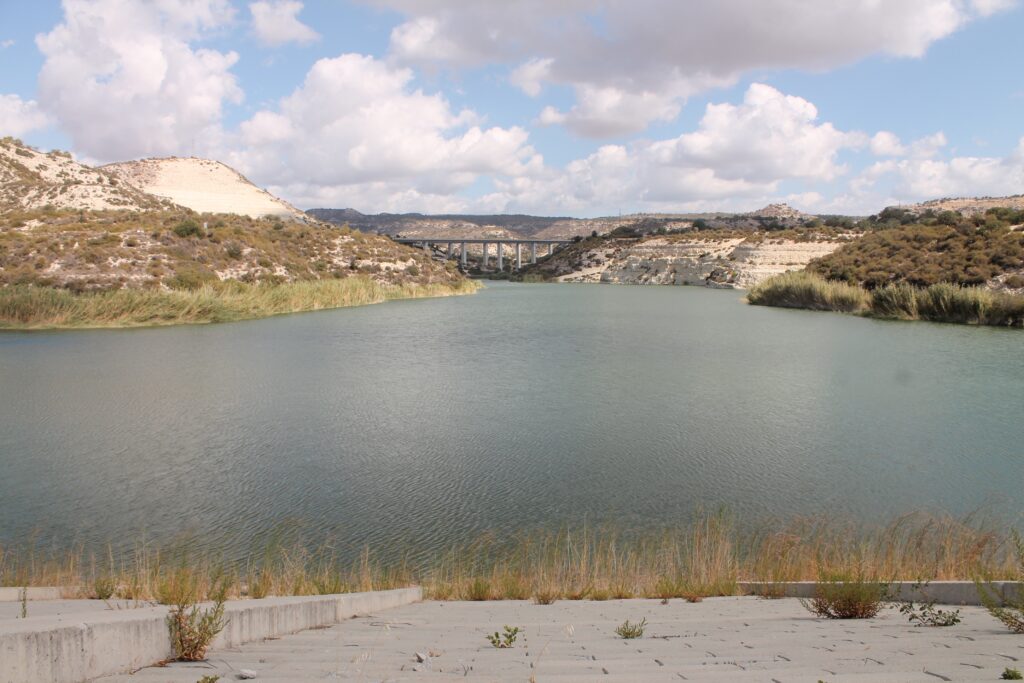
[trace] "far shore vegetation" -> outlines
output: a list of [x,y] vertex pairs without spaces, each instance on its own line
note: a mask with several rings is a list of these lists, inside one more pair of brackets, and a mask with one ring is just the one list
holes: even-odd
[[982,287],[964,286],[948,283],[939,283],[923,287],[903,283],[891,284],[871,290],[841,281],[831,281],[806,271],[794,271],[776,276],[754,287],[746,297],[751,304],[758,305],[842,312],[887,319],[912,320],[1009,327],[1024,327],[1024,295],[996,292]]
[[142,542],[129,552],[41,549],[37,543],[0,547],[0,586],[60,586],[69,596],[172,603],[185,591],[202,601],[222,594],[232,598],[343,593],[422,585],[429,600],[533,600],[544,605],[557,600],[598,600],[639,598],[699,600],[702,596],[737,595],[740,581],[761,582],[764,596],[775,597],[772,589],[787,581],[816,580],[838,575],[855,575],[869,581],[1020,580],[1022,571],[1016,532],[1007,526],[973,517],[963,519],[916,513],[873,527],[813,518],[742,532],[728,514],[700,514],[688,525],[639,535],[594,528],[526,533],[507,540],[487,536],[475,542],[449,548],[424,559],[379,554],[371,548],[340,554],[329,541],[317,545],[299,540],[270,542],[247,557],[230,561],[183,541],[161,548]]
[[247,283],[232,281],[202,284],[199,288],[178,290],[124,289],[77,293],[64,289],[25,285],[0,288],[0,329],[39,329],[124,327],[227,322],[300,312],[373,304],[396,299],[434,297],[471,293],[480,286],[469,280],[424,284],[384,284],[366,277],[353,277],[341,280],[313,280],[279,284]]
[[86,327],[121,327],[234,321],[281,314],[377,303],[393,299],[441,296],[474,292],[479,286],[459,274],[454,261],[438,262],[423,252],[378,236],[330,225],[221,214],[199,214],[183,209],[139,211],[76,211],[41,209],[0,213],[0,329],[32,329]]
[[811,262],[805,270],[783,273],[755,286],[748,294],[750,304],[843,312],[880,318],[1015,327],[1024,326],[1024,211],[996,207],[969,218],[952,211],[918,216],[901,209],[891,208],[862,222],[865,235],[844,245],[831,254]]

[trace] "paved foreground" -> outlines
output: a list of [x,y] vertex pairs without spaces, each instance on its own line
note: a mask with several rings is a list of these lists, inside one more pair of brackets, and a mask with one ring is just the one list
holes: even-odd
[[[524,602],[451,603],[427,602],[392,609],[325,628],[211,653],[208,662],[145,669],[133,675],[99,679],[104,683],[194,683],[205,675],[219,675],[235,681],[243,668],[256,672],[258,681],[421,681],[466,679],[480,681],[661,681],[866,682],[996,681],[1006,667],[1024,669],[1024,636],[1011,634],[980,608],[963,608],[961,625],[942,628],[914,627],[891,608],[872,620],[829,621],[813,618],[795,599],[715,598],[693,605],[677,599],[665,606],[654,600],[591,602],[560,601],[548,607]],[[506,624],[524,629],[513,649],[495,650],[484,637]],[[637,621],[648,620],[642,639],[622,640],[613,631],[625,620]],[[426,655],[426,662],[416,662],[416,653]]]

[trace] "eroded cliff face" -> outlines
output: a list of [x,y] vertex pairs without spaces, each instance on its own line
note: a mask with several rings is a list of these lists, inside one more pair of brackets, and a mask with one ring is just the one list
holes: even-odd
[[813,241],[800,242],[782,239],[749,240],[742,237],[728,239],[688,240],[655,237],[638,242],[610,241],[594,248],[582,251],[571,263],[567,262],[556,274],[556,279],[563,282],[600,282],[604,283],[686,285],[748,289],[764,279],[783,272],[802,269],[812,259],[829,254],[840,246],[845,240]]

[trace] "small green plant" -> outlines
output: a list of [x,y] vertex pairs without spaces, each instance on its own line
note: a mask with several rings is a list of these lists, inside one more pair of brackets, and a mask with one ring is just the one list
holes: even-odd
[[800,599],[801,604],[809,611],[817,616],[834,619],[850,619],[871,618],[877,615],[885,604],[888,594],[888,584],[867,579],[860,575],[830,575],[816,584],[814,597],[810,600]]
[[28,615],[27,604],[27,588],[22,588],[20,592],[20,596],[21,610],[20,616],[22,619],[26,619]]
[[914,584],[914,588],[920,591],[926,601],[916,605],[913,601],[904,602],[899,608],[900,613],[906,616],[910,622],[920,626],[942,627],[955,625],[960,623],[960,610],[944,610],[935,608],[935,600],[928,597],[924,590],[929,582],[919,582]]
[[97,599],[102,600],[109,600],[115,593],[117,586],[117,582],[114,577],[107,575],[99,575],[94,580],[93,588]]
[[493,647],[499,649],[507,649],[513,647],[519,635],[522,631],[519,627],[511,627],[506,624],[503,628],[504,631],[503,635],[496,631],[492,634],[487,635],[486,637]]
[[200,678],[196,683],[216,683],[222,678],[218,675],[207,675]]
[[216,593],[213,606],[206,609],[200,609],[194,600],[194,594],[180,596],[177,604],[173,605],[167,619],[169,629],[176,659],[183,661],[200,661],[204,659],[208,648],[213,639],[223,630],[227,623],[224,617],[227,584],[223,584]]
[[628,619],[615,629],[615,633],[623,639],[634,639],[642,637],[644,633],[646,625],[646,617],[640,621],[632,624]]
[[1013,669],[1008,667],[1005,668],[1000,677],[1000,680],[1024,680],[1024,675],[1017,669]]

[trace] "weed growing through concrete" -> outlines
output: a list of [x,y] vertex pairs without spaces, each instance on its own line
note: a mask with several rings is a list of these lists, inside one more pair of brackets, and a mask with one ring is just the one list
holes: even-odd
[[955,625],[960,623],[960,610],[944,610],[935,608],[935,600],[929,598],[925,590],[929,582],[919,582],[914,584],[914,589],[920,591],[925,598],[925,602],[915,605],[914,601],[908,601],[902,604],[899,608],[900,613],[906,616],[910,622],[920,626],[942,627]]
[[222,678],[218,675],[207,675],[200,678],[196,683],[216,683]]
[[888,584],[867,578],[860,574],[834,574],[825,577],[816,584],[814,597],[810,600],[800,599],[801,604],[809,611],[818,616],[833,619],[872,618],[885,606],[888,594]]
[[1013,669],[1008,667],[1004,669],[1004,670],[1001,676],[1000,675],[1000,680],[1024,680],[1024,675],[1017,669]]
[[20,592],[21,611],[20,616],[23,620],[27,618],[27,588],[22,588]]
[[493,647],[499,649],[507,649],[513,647],[519,635],[522,631],[519,627],[511,627],[505,624],[503,635],[496,631],[492,634],[487,635],[486,637]]
[[176,659],[186,661],[200,661],[205,659],[207,649],[214,638],[223,630],[227,622],[224,617],[226,585],[218,589],[212,608],[200,609],[195,602],[194,592],[181,591],[178,595],[178,601],[172,607],[167,620]]
[[622,624],[615,629],[615,633],[623,639],[632,639],[641,638],[644,634],[646,623],[646,617],[640,621],[632,624],[628,619]]

